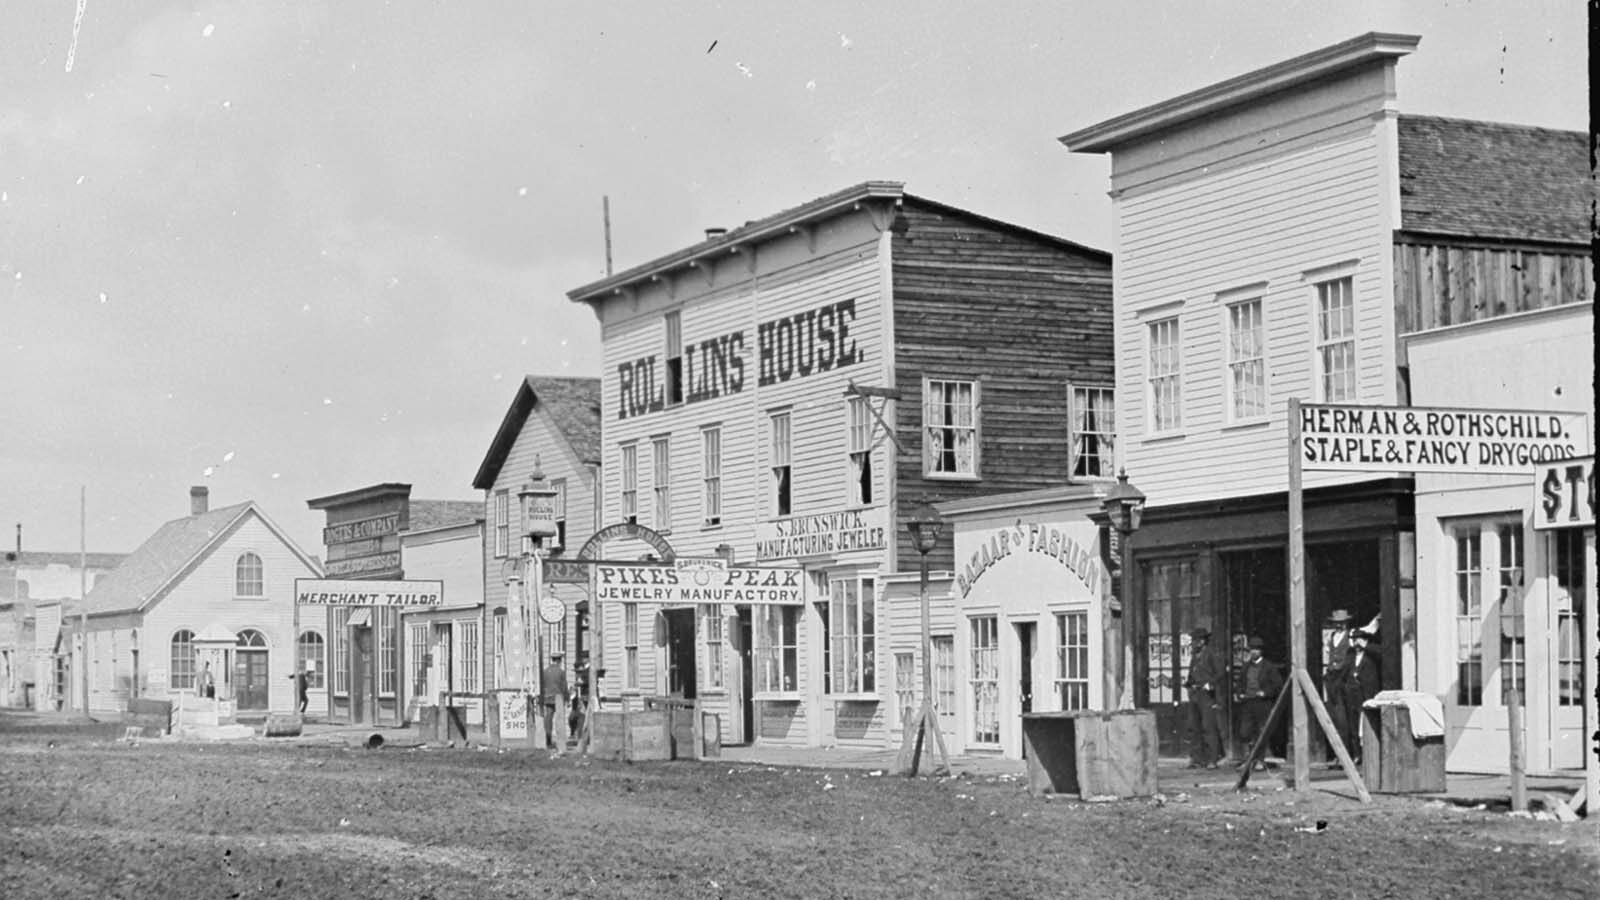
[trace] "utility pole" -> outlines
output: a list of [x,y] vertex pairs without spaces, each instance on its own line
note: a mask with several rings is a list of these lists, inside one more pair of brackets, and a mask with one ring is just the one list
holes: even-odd
[[80,681],[81,714],[84,719],[90,719],[89,704],[89,666],[87,590],[86,539],[86,485],[80,485],[80,663],[78,676]]

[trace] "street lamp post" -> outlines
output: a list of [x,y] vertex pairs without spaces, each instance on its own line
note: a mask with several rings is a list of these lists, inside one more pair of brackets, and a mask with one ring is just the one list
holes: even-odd
[[907,523],[920,558],[919,596],[921,621],[922,701],[915,728],[915,743],[905,767],[908,775],[915,775],[930,732],[939,750],[941,765],[933,774],[948,774],[950,770],[948,752],[938,726],[933,699],[930,613],[928,591],[929,574],[928,555],[934,548],[942,531],[942,522],[934,519],[915,519]]
[[1132,534],[1139,529],[1146,499],[1146,495],[1130,483],[1125,469],[1118,474],[1118,480],[1102,501],[1102,507],[1119,537],[1119,588],[1121,611],[1121,623],[1117,631],[1116,665],[1119,708],[1130,708],[1134,702],[1132,683],[1134,676],[1133,647],[1144,643],[1143,630],[1145,620],[1142,605],[1133,603],[1131,557],[1129,544]]
[[[542,569],[544,557],[543,539],[557,535],[555,500],[559,492],[547,484],[537,455],[534,470],[517,494],[525,539],[522,550],[526,590],[520,599],[523,623],[547,620]],[[531,693],[536,677],[540,679],[545,656],[541,629],[535,630],[537,651],[531,658],[524,647],[524,675],[522,682],[523,689]],[[557,713],[565,716],[564,710]]]

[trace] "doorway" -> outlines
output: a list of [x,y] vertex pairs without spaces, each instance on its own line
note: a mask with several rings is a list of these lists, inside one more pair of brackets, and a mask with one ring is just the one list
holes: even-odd
[[755,741],[754,721],[755,715],[753,696],[753,662],[751,649],[753,632],[751,608],[747,606],[737,607],[737,619],[735,628],[736,650],[740,689],[734,701],[740,711],[740,727],[733,730],[743,744],[748,745]]
[[[1037,626],[1035,622],[1014,622],[1018,643],[1018,697],[1020,713],[1024,715],[1033,711],[1034,677],[1034,660]],[[1020,756],[1026,759],[1026,741],[1021,741],[1019,733]],[[1021,722],[1019,714],[1017,721]]]
[[697,695],[695,647],[695,610],[691,608],[663,610],[662,614],[666,621],[667,639],[666,643],[667,663],[667,695],[687,699],[695,699]]
[[370,704],[372,630],[370,625],[359,625],[351,628],[350,683],[351,723],[356,724],[366,724],[371,722],[373,711]]
[[259,630],[245,629],[239,632],[232,659],[232,687],[236,711],[265,711],[269,707],[268,652],[266,638]]

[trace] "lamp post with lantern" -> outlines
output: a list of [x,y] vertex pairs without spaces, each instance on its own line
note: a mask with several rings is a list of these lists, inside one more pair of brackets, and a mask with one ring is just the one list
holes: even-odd
[[914,723],[906,732],[901,754],[903,773],[915,776],[930,732],[938,750],[941,764],[931,772],[935,775],[947,775],[950,771],[949,755],[935,713],[932,688],[931,628],[928,590],[929,574],[928,555],[935,547],[943,529],[943,523],[935,518],[911,519],[907,524],[920,557],[919,595],[921,623],[922,687],[922,702]]
[[551,625],[564,619],[565,607],[556,597],[545,597],[542,568],[546,552],[544,540],[557,534],[555,500],[559,492],[547,484],[537,456],[534,470],[517,494],[522,523],[522,545],[520,554],[524,576],[520,584],[516,583],[520,637],[532,634],[535,638],[532,648],[524,638],[519,667],[518,686],[531,695],[537,686],[537,673],[542,670],[545,654],[540,630],[532,628],[535,617]]
[[1121,623],[1116,632],[1116,678],[1120,708],[1130,708],[1134,702],[1132,684],[1134,674],[1133,647],[1144,642],[1143,632],[1145,623],[1142,605],[1133,603],[1132,588],[1132,572],[1129,544],[1132,534],[1139,529],[1147,496],[1128,481],[1127,473],[1124,469],[1119,472],[1117,481],[1102,500],[1102,508],[1119,537],[1118,567],[1120,572],[1118,591],[1121,609]]

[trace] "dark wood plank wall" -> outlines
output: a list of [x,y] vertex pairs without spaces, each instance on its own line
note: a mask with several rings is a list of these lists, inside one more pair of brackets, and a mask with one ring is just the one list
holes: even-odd
[[[1068,424],[1068,384],[1113,386],[1114,367],[1111,262],[1109,254],[1073,248],[1031,233],[908,199],[901,210],[904,228],[893,240],[894,323],[898,402],[896,427],[905,452],[898,454],[896,530],[901,568],[910,570],[919,563],[904,523],[934,502],[1062,485],[1069,481]],[[978,481],[927,480],[922,474],[922,379],[924,375],[980,380],[981,451]],[[952,546],[948,529],[928,561],[934,569],[952,568]]]
[[1476,245],[1397,235],[1395,246],[1395,303],[1399,335],[1556,306],[1593,302],[1594,278],[1588,248]]

